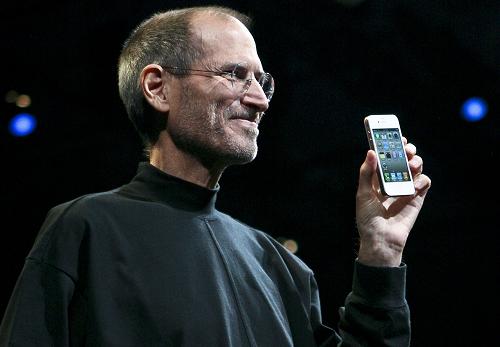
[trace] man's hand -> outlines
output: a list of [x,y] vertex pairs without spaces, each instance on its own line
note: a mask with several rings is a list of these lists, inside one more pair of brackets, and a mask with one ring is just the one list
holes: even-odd
[[377,176],[377,161],[376,154],[373,150],[369,150],[360,170],[359,184],[356,199],[356,216],[357,226],[360,237],[360,246],[357,260],[368,266],[390,266],[395,267],[400,265],[402,258],[402,253],[411,229],[421,209],[426,194],[431,185],[431,181],[429,177],[422,173],[423,163],[422,158],[416,155],[416,147],[403,138],[415,186],[416,192],[414,196],[390,197],[382,195]]

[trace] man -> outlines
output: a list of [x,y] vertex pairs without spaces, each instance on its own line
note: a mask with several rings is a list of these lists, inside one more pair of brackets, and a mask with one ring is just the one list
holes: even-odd
[[415,196],[383,200],[373,183],[376,167],[375,152],[369,151],[361,167],[356,207],[360,246],[352,288],[342,311],[338,333],[322,324],[318,289],[312,270],[269,236],[217,211],[214,205],[220,176],[227,167],[252,161],[257,153],[258,126],[274,91],[274,80],[262,68],[253,38],[245,25],[248,18],[227,8],[205,7],[178,10],[156,14],[141,24],[125,43],[119,60],[119,90],[129,116],[143,139],[149,156],[149,163],[140,163],[137,174],[130,183],[112,191],[84,196],[55,207],[49,213],[16,285],[0,330],[0,346],[273,346],[376,346],[380,345],[403,346],[409,343],[409,311],[404,297],[405,265],[401,264],[402,250],[431,182],[422,172],[422,160],[417,156],[413,145],[406,145],[417,191]]

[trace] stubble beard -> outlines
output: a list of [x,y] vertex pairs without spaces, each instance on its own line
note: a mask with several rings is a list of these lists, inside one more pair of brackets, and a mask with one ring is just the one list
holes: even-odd
[[250,128],[246,129],[241,128],[236,131],[229,126],[230,118],[236,113],[245,111],[234,110],[230,107],[215,103],[204,106],[186,90],[183,94],[182,106],[179,113],[182,118],[175,130],[171,132],[172,139],[179,149],[196,158],[206,167],[218,167],[223,169],[232,165],[241,165],[251,162],[257,156],[257,140],[258,130]]

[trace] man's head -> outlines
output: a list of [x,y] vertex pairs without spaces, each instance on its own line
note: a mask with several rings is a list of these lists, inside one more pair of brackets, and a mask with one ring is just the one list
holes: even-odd
[[178,149],[208,162],[221,162],[225,165],[244,163],[254,159],[257,149],[256,140],[258,132],[257,125],[269,102],[261,87],[255,79],[264,75],[252,36],[246,27],[249,23],[248,17],[227,8],[215,7],[197,7],[156,14],[139,25],[126,42],[119,60],[119,82],[120,94],[131,119],[147,146],[154,146],[163,129]]

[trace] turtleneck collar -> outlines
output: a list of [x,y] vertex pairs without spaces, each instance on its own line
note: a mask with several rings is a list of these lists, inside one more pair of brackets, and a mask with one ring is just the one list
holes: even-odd
[[220,187],[218,183],[215,189],[209,189],[181,179],[166,173],[147,162],[141,162],[138,166],[137,173],[130,183],[120,188],[119,193],[141,199],[164,203],[175,208],[194,212],[196,211],[209,213],[215,210],[216,195]]

